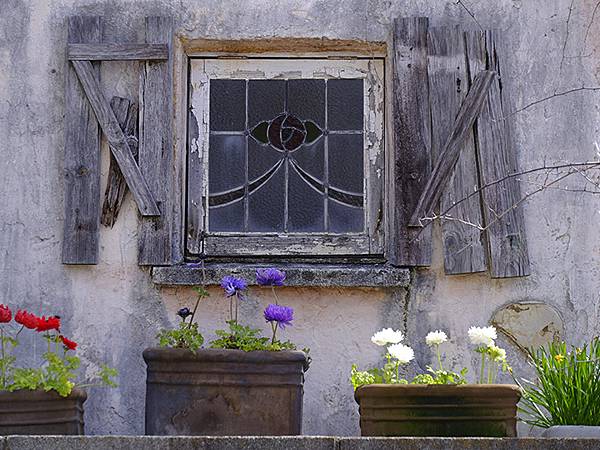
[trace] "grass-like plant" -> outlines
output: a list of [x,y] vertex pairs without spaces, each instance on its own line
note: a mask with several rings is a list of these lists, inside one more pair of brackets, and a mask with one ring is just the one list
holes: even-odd
[[524,392],[520,408],[524,414],[523,421],[531,425],[546,428],[557,425],[577,425],[600,426],[600,338],[596,337],[590,343],[578,348],[568,348],[564,342],[557,342],[530,352],[530,361],[536,371],[537,377],[537,382],[525,380],[521,386]]

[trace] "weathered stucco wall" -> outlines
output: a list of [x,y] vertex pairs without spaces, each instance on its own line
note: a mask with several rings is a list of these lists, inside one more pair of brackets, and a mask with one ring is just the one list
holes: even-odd
[[[178,33],[194,37],[235,39],[278,36],[386,40],[393,16],[427,15],[434,25],[460,24],[465,27],[478,27],[472,17],[454,0],[332,0],[276,1],[186,0],[172,1],[2,0],[0,11],[0,302],[63,316],[64,331],[79,341],[85,373],[92,373],[102,360],[118,367],[120,388],[112,390],[93,389],[87,404],[87,431],[96,434],[142,434],[145,368],[141,355],[143,348],[152,344],[157,330],[173,321],[176,309],[192,302],[193,292],[186,288],[157,289],[151,282],[148,271],[136,265],[136,212],[129,198],[114,229],[102,228],[99,265],[92,267],[67,267],[60,264],[63,205],[62,173],[66,22],[67,15],[103,15],[110,36],[123,40],[141,40],[145,15],[174,15]],[[465,335],[468,325],[486,323],[497,308],[512,301],[531,300],[548,302],[561,312],[569,339],[576,343],[600,333],[598,204],[595,195],[548,190],[531,198],[524,207],[533,274],[525,279],[492,280],[486,275],[444,277],[439,231],[436,227],[433,268],[416,272],[407,295],[376,289],[282,289],[281,300],[297,309],[297,320],[286,336],[312,349],[313,365],[307,376],[305,395],[305,433],[353,435],[358,433],[357,413],[347,377],[354,360],[364,367],[379,361],[381,354],[369,341],[371,333],[382,326],[407,327],[410,342],[416,346],[421,367],[427,364],[431,356],[421,342],[428,330],[441,327],[451,333],[448,361],[475,367]],[[516,109],[546,97],[583,86],[600,86],[599,17],[594,17],[595,0],[470,0],[466,3],[482,27],[502,29],[512,51],[502,80],[511,87]],[[597,157],[595,143],[599,135],[598,91],[580,90],[536,104],[516,114],[520,167],[531,167],[561,160],[589,160]],[[102,78],[107,94],[135,95],[137,72],[131,64],[109,63],[103,65]],[[210,339],[226,317],[227,304],[216,289],[201,307],[199,323]],[[269,299],[257,290],[242,308],[248,323],[267,328],[260,318],[260,307]],[[506,341],[518,372],[526,370],[516,348]],[[107,172],[108,150],[104,148],[103,174]]]

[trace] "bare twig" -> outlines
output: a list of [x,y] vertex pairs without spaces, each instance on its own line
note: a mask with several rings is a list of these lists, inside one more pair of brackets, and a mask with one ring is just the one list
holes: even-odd
[[536,100],[525,105],[496,120],[504,120],[532,107],[541,103],[549,100],[553,98],[562,96],[576,92],[581,91],[600,91],[600,86],[591,87],[581,86],[582,87],[570,89],[562,92],[555,93],[549,96]]
[[471,17],[477,25],[482,32],[486,32],[485,31],[484,29],[476,18],[475,16],[470,10],[463,2],[462,0],[457,0],[456,3],[456,4],[461,6]]

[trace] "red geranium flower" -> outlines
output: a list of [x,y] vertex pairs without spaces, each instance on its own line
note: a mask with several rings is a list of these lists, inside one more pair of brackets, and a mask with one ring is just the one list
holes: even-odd
[[76,342],[72,341],[65,337],[61,335],[59,337],[62,342],[67,350],[75,350],[78,344]]
[[41,332],[56,329],[54,330],[59,330],[60,326],[60,318],[56,316],[52,316],[47,318],[44,316],[40,317],[42,318],[38,318],[38,323],[35,331]]
[[0,323],[6,323],[11,321],[12,317],[12,313],[8,306],[6,306],[2,304],[0,304]]
[[26,311],[18,310],[15,316],[15,321],[20,324],[27,328],[32,329],[36,329],[38,325],[40,319],[35,315]]

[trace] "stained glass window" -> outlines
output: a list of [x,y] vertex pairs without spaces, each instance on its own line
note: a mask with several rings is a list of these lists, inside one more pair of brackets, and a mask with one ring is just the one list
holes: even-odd
[[271,232],[294,233],[318,232],[339,233],[363,232],[365,228],[364,167],[364,79],[296,79],[282,80],[212,79],[210,83],[208,198],[208,232]]

